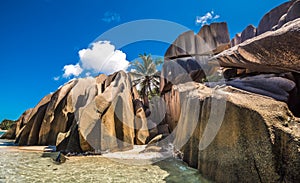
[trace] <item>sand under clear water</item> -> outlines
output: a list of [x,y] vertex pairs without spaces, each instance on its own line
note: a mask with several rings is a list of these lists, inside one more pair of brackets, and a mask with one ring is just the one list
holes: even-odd
[[12,150],[3,146],[8,144],[2,141],[2,150],[0,147],[0,182],[122,182],[126,183],[133,182],[144,182],[142,183],[152,182],[208,182],[204,179],[203,179],[197,170],[189,167],[181,161],[173,158],[169,158],[152,164],[144,165],[132,165],[115,160],[101,156],[76,156],[68,157],[68,160],[64,163],[59,165],[55,164],[51,158],[47,157],[41,157],[42,152],[33,152],[21,150],[16,150],[16,147],[11,147]]

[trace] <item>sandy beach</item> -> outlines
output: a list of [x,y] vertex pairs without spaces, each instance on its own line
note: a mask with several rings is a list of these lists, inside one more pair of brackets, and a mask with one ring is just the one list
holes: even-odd
[[[100,155],[94,156],[75,156],[67,157],[67,162],[60,164],[55,164],[50,157],[42,157],[43,151],[46,146],[14,146],[13,141],[0,139],[0,182],[33,182],[37,180],[48,182],[93,182],[97,181],[108,182],[160,182],[177,181],[181,182],[189,180],[189,182],[208,182],[203,179],[196,169],[190,168],[182,161],[172,158],[168,158],[161,161],[149,163],[151,159],[158,155],[155,153],[146,153],[143,155],[139,152],[143,150],[143,146],[136,147],[132,150],[124,152],[109,153],[104,156]],[[144,164],[138,164],[137,158],[145,158],[139,162],[144,162]]]

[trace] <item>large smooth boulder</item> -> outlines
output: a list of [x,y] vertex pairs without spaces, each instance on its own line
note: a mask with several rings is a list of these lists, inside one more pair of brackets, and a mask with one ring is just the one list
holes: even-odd
[[195,34],[193,31],[187,31],[178,36],[176,39],[167,50],[165,54],[165,57],[168,58],[179,57],[187,55],[191,55],[196,53],[196,49]]
[[209,25],[205,25],[201,28],[196,37],[197,38],[196,42],[197,48],[196,47],[197,54],[209,53],[209,54],[213,53],[214,54],[218,53],[230,47],[230,41],[227,23],[223,22],[219,22],[221,23],[213,23]]
[[253,26],[253,25],[249,25],[242,31],[241,36],[241,42],[243,42],[248,39],[250,39],[256,36],[256,27]]
[[[177,100],[172,100],[174,107],[176,101],[176,107],[177,113],[168,111],[168,121],[171,126],[175,124],[173,133],[175,138],[174,143],[175,147],[183,152],[183,160],[193,167],[198,169],[203,176],[216,182],[297,182],[300,178],[300,153],[299,149],[300,145],[300,120],[292,115],[285,103],[277,101],[269,97],[258,95],[228,86],[224,87],[209,88],[199,83],[190,82],[184,84],[174,85],[170,93],[173,97],[177,96]],[[167,102],[167,107],[172,107]],[[169,121],[173,119],[178,121]]]
[[165,54],[165,62],[161,74],[160,85],[160,89],[161,93],[168,91],[173,84],[186,83],[184,82],[192,81],[201,82],[206,76],[211,75],[216,71],[216,66],[208,65],[208,61],[211,56],[229,48],[230,48],[230,41],[228,29],[227,25],[224,21],[220,23],[212,23],[212,24],[203,26],[195,36],[194,31],[189,31],[181,34],[170,46],[167,50]]
[[285,18],[285,22],[288,22],[298,18],[300,18],[300,1],[298,0],[296,1],[295,1],[289,9],[287,13]]
[[226,84],[243,90],[262,95],[271,97],[279,101],[282,101],[287,103],[289,99],[289,94],[296,86],[296,85],[293,81],[286,78],[281,77],[277,76],[274,74],[260,74],[262,75],[250,76],[251,77],[238,78],[228,81]]
[[208,55],[218,53],[230,47],[230,40],[227,25],[224,21],[221,23],[211,23],[213,24],[203,26],[200,30],[196,35],[193,31],[189,31],[185,32],[178,36],[178,37],[170,46],[167,50],[165,54],[165,60],[171,59],[199,55],[206,54]]
[[16,136],[16,142],[20,145],[56,145],[58,150],[69,152],[84,152],[88,151],[99,152],[118,151],[132,148],[134,144],[145,144],[149,136],[149,132],[147,126],[147,121],[143,110],[134,110],[133,101],[136,94],[131,86],[131,80],[125,72],[121,71],[109,76],[101,75],[94,78],[90,77],[86,78],[75,79],[60,87],[56,92],[45,97],[40,101],[36,107],[24,113],[18,121],[14,132]]
[[300,18],[300,1],[298,0],[294,1],[293,1],[292,5],[289,8],[287,12],[283,15],[281,17],[278,22],[278,24],[273,27],[273,29],[277,29],[281,28],[284,24],[290,21],[294,20],[298,18]]
[[260,21],[258,26],[257,29],[257,35],[260,35],[268,31],[271,31],[274,27],[275,25],[276,27],[280,19],[288,10],[293,3],[293,1],[288,1],[278,6],[271,10],[266,14],[263,17]]
[[233,46],[240,44],[242,41],[241,37],[241,33],[236,34],[232,39],[231,42],[231,47],[235,47]]
[[189,58],[190,59],[177,59],[166,61],[163,65],[162,71],[161,72],[160,83],[160,87],[161,93],[164,93],[170,90],[172,85],[174,85],[191,81],[195,81],[200,82],[204,77],[205,79],[206,72],[208,69],[204,67],[201,67],[201,65],[205,66],[206,65],[200,63],[198,60]]
[[249,70],[249,72],[269,72],[274,73],[290,71],[300,72],[300,43],[300,19],[297,19],[287,23],[281,28],[275,31],[271,31],[255,37],[246,41],[219,54],[211,58],[211,61],[217,61],[221,67],[226,67],[245,68]]

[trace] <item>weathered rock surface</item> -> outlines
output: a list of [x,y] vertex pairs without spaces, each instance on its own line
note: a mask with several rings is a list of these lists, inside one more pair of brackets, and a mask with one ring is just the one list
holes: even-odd
[[207,64],[209,59],[211,55],[219,53],[224,50],[230,48],[230,42],[228,29],[226,23],[222,22],[223,23],[213,23],[210,25],[206,25],[202,27],[196,35],[191,31],[186,32],[180,35],[167,50],[165,54],[165,62],[161,73],[160,86],[160,90],[162,94],[169,91],[172,85],[192,81],[201,82],[208,75],[212,75],[215,71],[216,67]]
[[263,17],[260,21],[258,26],[257,29],[257,35],[260,35],[275,28],[277,25],[282,16],[287,13],[287,12],[293,3],[293,1],[289,1],[284,3],[279,6],[278,6],[271,10],[266,14]]
[[[174,84],[178,84],[187,82],[192,81],[200,82],[205,76],[206,75],[205,71],[209,70],[207,69],[209,68],[201,67],[201,64],[198,60],[189,58],[190,59],[181,59],[179,58],[177,59],[170,60],[164,63],[161,73],[160,84],[160,89],[162,93],[163,93],[170,90],[172,85]],[[208,60],[208,57],[205,59]],[[205,65],[202,64],[203,66],[207,66]]]
[[16,142],[20,145],[56,145],[58,150],[73,152],[92,151],[96,152],[115,151],[132,148],[133,144],[145,144],[149,134],[147,126],[147,121],[145,117],[144,111],[138,108],[134,112],[133,99],[135,96],[131,86],[131,82],[126,73],[121,71],[110,76],[100,75],[95,78],[87,78],[72,80],[61,87],[54,93],[47,96],[40,101],[36,107],[25,112],[18,121],[14,132],[16,136]]
[[296,86],[296,85],[293,81],[286,78],[281,77],[277,76],[274,74],[260,74],[262,75],[250,76],[252,77],[239,78],[228,81],[226,84],[243,90],[262,95],[271,97],[279,101],[282,101],[287,103],[289,98],[289,94]]
[[230,40],[227,25],[224,21],[221,23],[213,23],[210,25],[206,25],[201,28],[199,32],[195,35],[193,31],[189,31],[182,34],[175,40],[167,50],[165,54],[165,59],[172,59],[176,58],[192,56],[196,55],[211,54],[218,53],[230,47]]
[[241,42],[243,42],[248,39],[250,39],[256,36],[256,27],[252,26],[254,25],[250,25],[248,26],[242,31],[241,36]]
[[178,113],[167,111],[169,125],[174,125],[175,135],[174,145],[182,150],[184,159],[192,167],[198,168],[201,174],[208,178],[217,182],[297,182],[300,178],[299,169],[300,171],[300,120],[292,115],[285,103],[277,101],[271,98],[247,92],[231,87],[224,87],[212,89],[197,83],[192,82],[173,86],[172,90],[169,94],[174,102],[178,102],[177,107]]
[[217,55],[212,57],[211,61],[217,61],[221,67],[229,67],[244,68],[248,69],[252,72],[271,72],[275,73],[280,72],[291,71],[300,72],[300,44],[298,44],[300,41],[300,19],[297,19],[287,23],[281,28],[275,31],[270,31],[263,34],[255,37],[244,42]]
[[[299,77],[300,67],[300,21],[299,0],[285,3],[272,10],[263,17],[257,29],[253,26],[248,26],[241,34],[237,34],[231,41],[232,48],[226,50],[208,59],[201,61],[194,59],[199,66],[188,63],[188,58],[181,64],[180,57],[195,56],[199,53],[208,53],[212,55],[218,51],[204,52],[205,48],[199,47],[187,53],[178,54],[172,46],[168,49],[165,56],[172,59],[165,61],[162,73],[161,88],[162,95],[166,103],[166,112],[165,121],[175,138],[174,143],[175,147],[183,152],[183,159],[191,166],[198,169],[202,175],[216,182],[296,182],[300,180],[300,119],[293,115],[299,115],[300,81]],[[197,77],[193,77],[191,73],[201,72],[200,78],[203,79],[208,72],[203,67],[207,62],[212,68],[221,66],[225,79],[215,84],[209,83],[210,88],[198,83]],[[201,34],[205,35],[208,29],[203,29]],[[215,42],[211,40],[212,36],[207,39],[209,43]],[[173,43],[185,37],[183,35]],[[192,44],[185,42],[183,46]],[[188,65],[193,65],[190,70]]]
[[287,13],[285,18],[285,22],[288,22],[298,18],[300,18],[300,1],[298,0],[296,1],[295,1],[289,9]]
[[195,35],[193,31],[189,31],[182,34],[178,37],[168,49],[165,54],[165,62],[161,74],[160,87],[160,91],[163,93],[170,90],[171,86],[175,84],[183,83],[191,81],[201,82],[206,76],[211,75],[216,71],[215,66],[207,65],[208,61],[211,56],[229,48],[230,48],[230,42],[228,30],[226,23],[222,22],[223,23],[213,23],[210,25],[206,25],[202,27],[196,35]]
[[196,37],[197,37],[196,43],[197,47],[196,51],[198,50],[197,54],[210,53],[216,54],[230,47],[230,41],[227,23],[223,22],[219,23],[211,23],[213,24],[203,26],[198,33]]
[[231,47],[235,47],[233,46],[240,44],[242,42],[241,37],[241,33],[236,34],[232,39],[231,42]]

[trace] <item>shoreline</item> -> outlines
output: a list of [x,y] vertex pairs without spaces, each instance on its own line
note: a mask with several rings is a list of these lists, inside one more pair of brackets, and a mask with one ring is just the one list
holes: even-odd
[[[130,164],[139,165],[153,163],[167,158],[172,157],[172,152],[169,151],[165,152],[145,152],[141,153],[145,148],[147,146],[143,145],[139,146],[140,145],[135,145],[133,149],[127,151],[113,152],[103,154],[99,155],[91,155],[91,157],[101,157],[110,159],[114,161],[120,161],[126,164]],[[0,141],[0,153],[7,152],[34,152],[43,153],[48,152],[44,150],[49,146],[18,146],[14,144],[13,145],[14,140],[7,140],[3,141]],[[89,155],[88,156],[80,155],[76,155],[74,156],[68,156],[68,158],[75,159],[82,157],[88,157]]]

